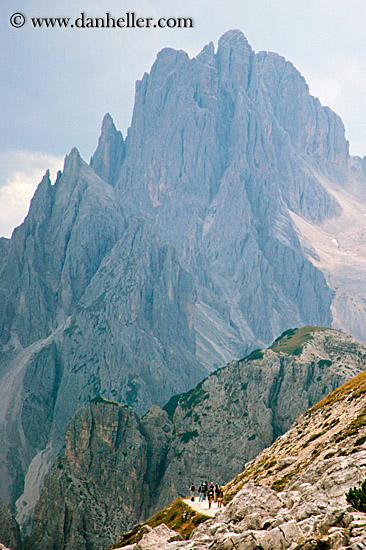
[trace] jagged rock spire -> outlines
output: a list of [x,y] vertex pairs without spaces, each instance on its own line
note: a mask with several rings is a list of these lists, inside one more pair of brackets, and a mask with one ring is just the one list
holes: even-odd
[[97,174],[104,180],[113,185],[119,172],[120,167],[124,157],[125,151],[125,147],[122,133],[116,129],[111,115],[108,112],[103,119],[100,138],[99,136],[98,146],[90,161],[90,165]]

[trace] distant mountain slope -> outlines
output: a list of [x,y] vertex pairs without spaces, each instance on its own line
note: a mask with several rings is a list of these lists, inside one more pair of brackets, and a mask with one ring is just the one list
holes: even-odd
[[[366,347],[344,333],[320,326],[288,331],[268,349],[255,352],[241,362],[233,362],[212,374],[190,392],[172,398],[163,410],[154,405],[141,420],[130,408],[100,398],[81,409],[70,422],[66,434],[66,452],[47,476],[42,494],[36,510],[36,525],[30,540],[29,549],[64,548],[106,548],[118,535],[180,495],[185,496],[192,479],[198,484],[203,479],[225,482],[241,471],[245,464],[287,430],[301,413],[335,388],[366,368]],[[235,491],[232,485],[226,491]]]
[[192,276],[180,266],[175,250],[160,241],[156,231],[148,221],[126,216],[117,201],[113,187],[100,179],[74,149],[66,159],[64,169],[53,186],[46,175],[33,198],[29,213],[23,224],[14,231],[2,272],[3,306],[12,315],[4,316],[2,359],[0,370],[0,439],[1,497],[12,506],[24,491],[24,497],[18,502],[18,510],[29,513],[36,502],[43,476],[62,449],[67,422],[81,405],[100,394],[107,395],[134,406],[143,413],[154,403],[163,404],[171,395],[196,385],[208,372],[195,358],[193,318],[196,293]]
[[13,550],[21,550],[22,546],[21,541],[19,526],[14,518],[11,514],[9,509],[0,501],[0,548],[1,550],[6,547],[10,547]]
[[[191,389],[212,370],[259,347],[264,347],[289,326],[337,324],[366,339],[364,320],[366,298],[362,225],[366,175],[364,160],[350,157],[341,119],[311,96],[305,80],[289,61],[273,53],[253,51],[241,31],[229,31],[219,40],[217,50],[211,42],[195,58],[168,48],[160,52],[150,72],[136,84],[136,99],[131,125],[125,140],[108,114],[104,118],[98,146],[88,166],[73,148],[53,186],[47,173],[39,185],[24,223],[15,229],[11,239],[0,239],[0,433],[1,499],[17,508],[23,522],[31,515],[42,480],[62,447],[67,423],[78,409],[97,394],[134,406],[140,415],[154,403],[161,405],[173,395]],[[263,442],[272,436],[263,433]]]
[[219,366],[232,358],[244,355],[253,344],[268,343],[289,326],[309,324],[331,324],[330,306],[332,294],[322,274],[305,258],[289,213],[289,208],[314,223],[338,215],[341,210],[337,202],[322,186],[313,174],[314,167],[336,174],[343,182],[348,156],[348,148],[341,119],[310,96],[305,80],[292,65],[276,54],[254,53],[241,31],[230,31],[219,40],[217,52],[211,42],[196,58],[190,59],[185,52],[166,49],[159,53],[150,73],[137,84],[133,120],[126,139],[126,154],[115,185],[123,204],[155,221],[163,238],[175,246],[183,263],[195,277],[199,298],[196,308],[197,353],[202,362]]

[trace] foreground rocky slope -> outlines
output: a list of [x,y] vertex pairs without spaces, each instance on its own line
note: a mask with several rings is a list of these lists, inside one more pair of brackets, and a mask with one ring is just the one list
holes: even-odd
[[300,413],[366,367],[366,347],[344,333],[320,326],[288,331],[268,349],[255,352],[241,362],[233,362],[208,377],[194,390],[174,398],[162,409],[154,405],[140,421],[133,409],[98,398],[79,411],[69,424],[66,434],[66,451],[46,478],[44,487],[36,512],[36,525],[26,548],[44,550],[51,546],[56,549],[86,548],[90,550],[108,546],[119,534],[178,496],[186,495],[190,481],[211,478],[223,483],[242,470],[245,464],[287,430]]
[[182,548],[189,550],[275,550],[279,549],[304,550],[329,550],[334,549],[361,550],[366,548],[366,514],[358,512],[348,505],[344,494],[350,487],[357,486],[366,478],[366,374],[362,373],[306,412],[297,420],[290,430],[246,466],[245,470],[225,487],[227,504],[223,511],[194,530],[189,541],[173,542],[172,532],[156,529],[138,536],[137,543],[123,547],[130,550],[175,550]]

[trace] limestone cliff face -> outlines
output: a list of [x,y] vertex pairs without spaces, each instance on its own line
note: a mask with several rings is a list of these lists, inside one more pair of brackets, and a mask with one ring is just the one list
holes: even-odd
[[38,497],[42,478],[62,448],[66,425],[77,409],[97,395],[106,395],[133,406],[142,414],[154,403],[163,404],[171,395],[196,385],[207,373],[195,356],[195,338],[193,320],[196,292],[193,277],[181,266],[174,248],[162,243],[154,227],[146,220],[126,216],[117,200],[113,187],[95,174],[74,149],[65,162],[64,170],[52,186],[47,174],[38,188],[25,221],[14,233],[11,241],[2,241],[3,248],[1,289],[3,310],[12,313],[3,317],[3,348],[0,375],[1,402],[0,447],[1,480],[0,493],[5,501],[11,505],[24,493],[17,504],[18,516],[24,527]]
[[196,309],[197,350],[201,360],[218,366],[231,358],[243,355],[254,342],[269,342],[287,327],[313,323],[330,324],[331,293],[322,274],[305,258],[289,215],[288,208],[315,222],[339,214],[341,210],[337,202],[321,185],[313,174],[315,167],[338,173],[341,179],[346,168],[348,148],[342,123],[334,113],[321,107],[318,101],[311,97],[304,79],[292,65],[276,54],[255,54],[241,32],[229,31],[219,40],[217,53],[211,43],[195,58],[190,59],[185,52],[166,49],[159,53],[150,73],[137,84],[134,114],[126,141],[126,154],[116,186],[122,202],[134,210],[154,219],[162,236],[176,247],[182,260],[195,276],[199,299]]
[[82,548],[90,550],[107,547],[118,534],[129,526],[129,521],[136,522],[146,494],[146,485],[142,472],[146,471],[147,453],[147,444],[140,432],[138,416],[128,407],[122,406],[117,403],[99,401],[82,408],[69,424],[65,435],[66,443],[65,457],[60,457],[56,465],[47,477],[44,490],[36,512],[42,526],[35,528],[31,540],[25,543],[25,548]]
[[4,311],[10,311],[12,315],[4,315],[4,324],[2,334],[3,342],[16,347],[16,338],[24,348],[39,339],[47,337],[65,315],[72,313],[104,256],[113,246],[123,231],[125,220],[120,207],[114,199],[112,188],[100,180],[81,158],[74,148],[66,159],[63,172],[59,173],[56,183],[52,186],[47,173],[38,187],[34,197],[27,217],[22,225],[15,229],[11,241],[7,260],[4,264],[1,280]]
[[[122,523],[125,530],[164,506],[180,495],[186,496],[190,481],[213,480],[224,483],[243,470],[244,465],[286,431],[300,414],[345,381],[364,370],[366,363],[366,347],[343,333],[331,329],[309,328],[290,331],[268,349],[256,352],[241,362],[233,362],[212,374],[193,390],[170,400],[163,410],[154,405],[140,421],[132,410],[114,403],[94,402],[79,411],[67,428],[65,455],[48,475],[36,513],[36,527],[30,539],[30,549],[63,548],[96,548],[103,543],[106,548]],[[309,439],[313,432],[306,430]]]
[[103,119],[101,136],[100,136],[97,149],[91,159],[90,164],[96,174],[104,180],[112,185],[114,184],[117,178],[119,169],[124,159],[125,153],[125,146],[122,134],[116,130],[113,120],[108,112]]

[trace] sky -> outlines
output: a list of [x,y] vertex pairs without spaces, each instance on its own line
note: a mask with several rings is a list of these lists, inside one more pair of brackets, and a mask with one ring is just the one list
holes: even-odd
[[[265,50],[276,52],[290,60],[304,76],[312,93],[341,116],[345,126],[351,154],[366,155],[366,0],[209,0],[76,0],[0,0],[0,236],[10,237],[13,228],[23,221],[35,189],[46,169],[50,168],[53,181],[71,147],[76,146],[85,160],[89,159],[96,147],[102,119],[106,112],[110,112],[118,129],[125,135],[130,123],[133,109],[135,82],[150,70],[158,51],[165,47],[183,49],[191,56],[197,55],[204,45],[211,41],[216,45],[219,38],[227,30],[236,28],[242,30],[255,51]],[[31,17],[69,17],[75,19],[85,12],[85,17],[103,17],[108,12],[114,18],[125,17],[126,12],[135,12],[137,17],[189,17],[193,19],[194,28],[134,28],[97,29],[85,28],[33,28]],[[13,13],[21,13],[27,18],[23,27],[14,29],[9,22]]]

